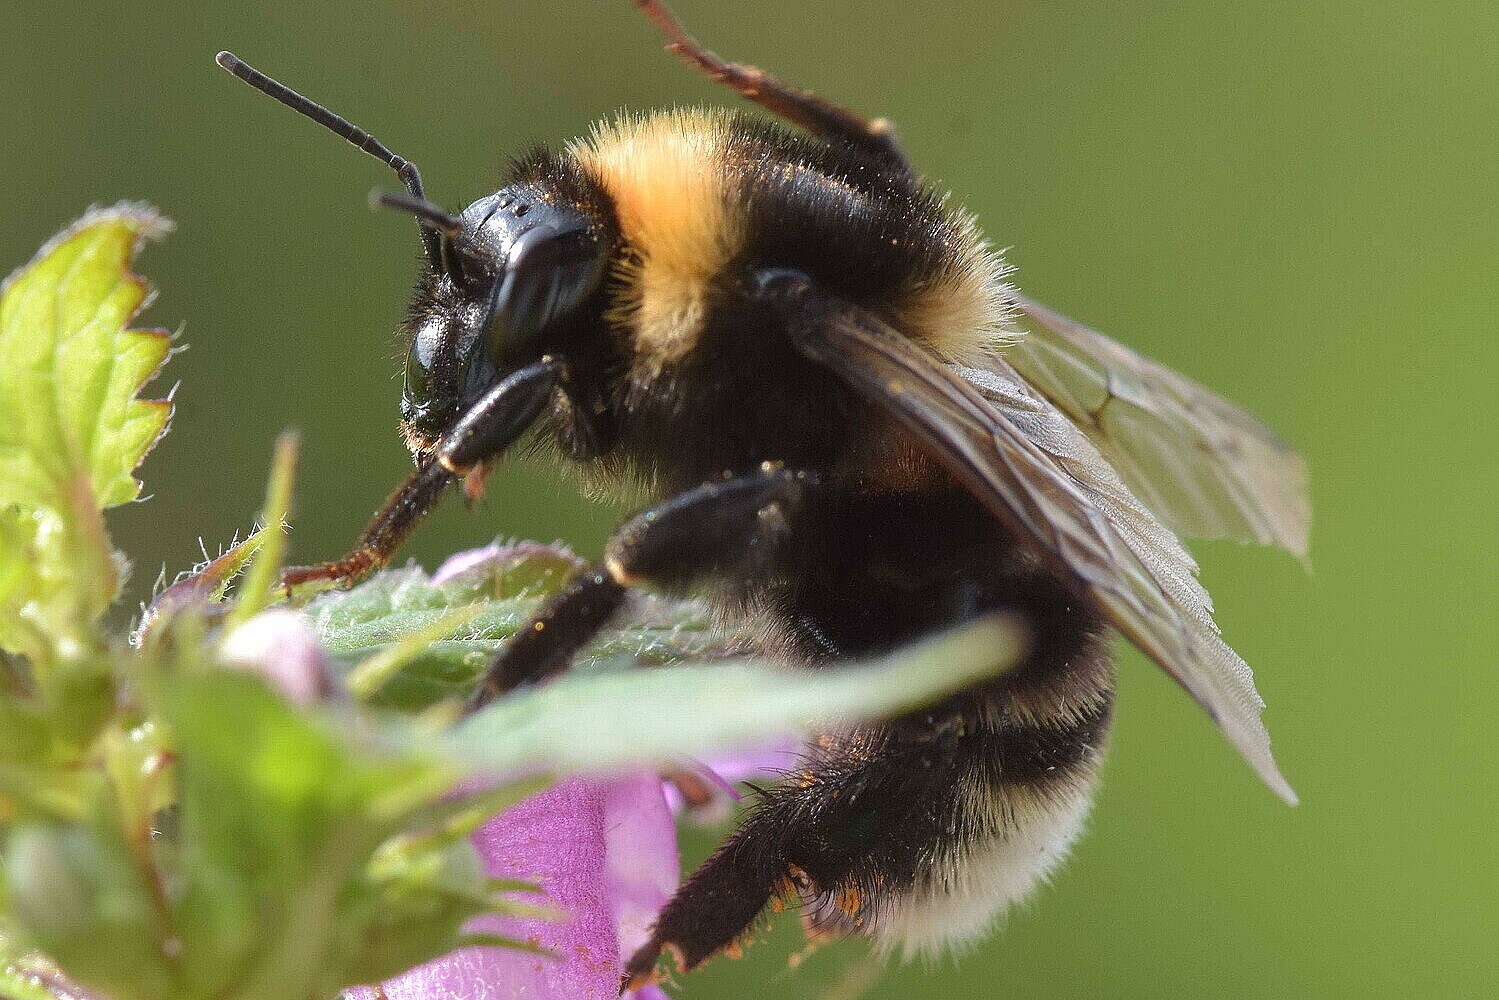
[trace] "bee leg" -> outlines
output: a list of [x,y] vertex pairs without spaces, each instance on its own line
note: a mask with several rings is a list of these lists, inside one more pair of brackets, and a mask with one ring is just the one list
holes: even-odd
[[[942,815],[945,803],[960,793],[953,780],[962,772],[954,766],[966,754],[963,714],[944,713],[873,725],[815,741],[785,783],[768,790],[740,826],[686,881],[659,914],[650,939],[626,963],[623,986],[636,989],[652,981],[660,955],[670,954],[681,971],[687,972],[719,952],[731,949],[772,899],[806,902],[803,917],[814,940],[843,932],[823,930],[822,910],[837,910],[850,930],[861,928],[876,893],[901,877],[868,868],[887,840],[903,841],[910,815]],[[938,846],[929,841],[911,844],[909,853]]]
[[797,902],[812,942],[858,933],[872,936],[885,947],[922,945],[974,936],[1008,905],[1026,896],[1063,857],[1087,810],[1111,716],[1113,673],[1106,646],[1090,640],[1086,653],[1069,665],[1089,688],[1086,701],[1032,721],[1015,720],[1007,712],[1015,690],[1000,686],[976,687],[935,707],[890,721],[824,735],[811,743],[785,782],[767,790],[736,832],[688,878],[658,916],[650,939],[625,964],[624,987],[637,989],[653,980],[658,959],[667,952],[685,972],[719,952],[732,950],[768,903]]
[[[848,878],[890,836],[900,837],[903,820],[954,795],[955,761],[962,751],[962,716],[939,719],[934,713],[915,720],[863,726],[840,736],[825,736],[814,742],[783,784],[763,791],[761,800],[732,835],[685,882],[659,914],[650,939],[626,963],[623,986],[636,989],[652,981],[660,955],[670,954],[681,971],[689,971],[720,951],[731,950],[771,900],[810,902],[804,917],[814,938],[821,935],[817,912],[825,905],[838,908],[851,921],[861,920],[876,886]],[[865,881],[885,883],[884,877]]]
[[753,561],[769,558],[813,478],[807,473],[767,467],[759,473],[713,482],[686,492],[634,517],[611,540],[601,563],[579,575],[552,599],[500,649],[466,707],[474,712],[498,696],[523,685],[538,683],[565,669],[581,649],[606,626],[623,605],[631,588],[642,587],[670,592],[683,590],[722,574],[741,572]]
[[350,587],[385,565],[414,530],[437,505],[455,477],[431,458],[426,458],[418,468],[387,500],[370,521],[351,550],[340,559],[308,566],[290,567],[282,571],[279,584],[284,593],[290,594],[294,588],[317,582]]
[[320,581],[339,586],[350,586],[387,564],[406,539],[436,506],[449,487],[469,471],[500,456],[540,415],[565,367],[561,361],[550,357],[518,370],[497,383],[451,426],[430,453],[419,459],[418,470],[397,489],[373,517],[350,552],[336,561],[285,569],[279,584],[289,594],[294,587]]
[[691,37],[661,0],[633,0],[634,4],[668,41],[666,47],[711,79],[729,86],[745,98],[829,142],[844,142],[860,148],[901,176],[912,176],[910,164],[901,148],[893,125],[885,118],[870,119],[810,92],[794,88],[758,68],[724,60]]

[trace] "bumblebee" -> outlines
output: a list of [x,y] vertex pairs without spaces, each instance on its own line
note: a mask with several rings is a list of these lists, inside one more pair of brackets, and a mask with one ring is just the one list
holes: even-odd
[[600,563],[577,577],[498,651],[470,707],[564,671],[580,648],[619,615],[632,588],[704,594],[724,621],[752,627],[763,649],[805,666],[869,657],[996,612],[1020,619],[1031,638],[1024,660],[1011,671],[909,717],[819,735],[779,786],[765,789],[728,840],[682,885],[624,971],[627,986],[649,982],[664,951],[686,970],[736,943],[771,902],[799,901],[814,936],[865,933],[887,950],[928,953],[976,938],[1056,867],[1083,825],[1105,748],[1115,689],[1110,637],[1121,632],[1189,691],[1272,791],[1296,801],[1273,759],[1250,669],[1221,638],[1181,536],[1234,538],[1306,553],[1309,518],[1302,459],[1254,416],[1171,370],[1022,296],[976,224],[912,169],[892,128],[703,49],[657,0],[633,0],[681,58],[771,114],[685,109],[613,119],[559,149],[534,151],[513,162],[506,185],[454,215],[428,201],[417,168],[350,123],[222,52],[223,68],[389,164],[407,188],[381,200],[416,217],[425,257],[410,310],[401,425],[417,466],[342,560],[287,572],[285,585],[353,581],[387,562],[413,527],[457,483],[471,490],[523,434],[602,481],[643,491],[651,505],[612,538]]

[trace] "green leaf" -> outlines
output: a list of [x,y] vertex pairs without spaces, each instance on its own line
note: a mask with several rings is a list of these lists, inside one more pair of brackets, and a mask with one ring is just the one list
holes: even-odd
[[269,533],[269,527],[263,526],[249,533],[243,540],[236,540],[218,556],[203,562],[162,589],[145,609],[131,639],[132,646],[142,647],[151,642],[158,631],[173,625],[173,616],[181,612],[198,613],[208,604],[222,602],[231,583],[263,545]]
[[26,654],[33,659],[40,657],[46,648],[46,638],[35,621],[21,615],[21,609],[41,588],[36,566],[36,542],[40,529],[36,515],[14,506],[0,506],[0,649]]
[[101,801],[93,825],[21,824],[10,834],[5,869],[8,908],[17,928],[24,928],[27,938],[64,968],[70,976],[120,1000],[138,1000],[171,995],[172,975],[162,949],[152,889],[146,882],[118,828],[109,825],[109,811]]
[[[120,572],[104,528],[102,510],[136,499],[141,489],[132,472],[167,427],[170,403],[136,399],[136,394],[157,372],[171,351],[167,333],[126,329],[150,296],[148,287],[128,269],[144,238],[165,233],[169,223],[145,206],[123,204],[90,212],[44,247],[32,262],[9,276],[0,287],[0,510],[5,510],[0,526],[0,645],[42,663],[99,645],[92,627],[117,594]],[[21,573],[15,568],[18,557],[30,564]]]
[[762,744],[781,736],[804,734],[824,727],[904,713],[1012,668],[1024,650],[1020,629],[1002,619],[990,619],[945,636],[909,647],[879,660],[846,666],[801,670],[748,661],[636,670],[570,674],[544,686],[501,699],[444,737],[441,745],[481,772],[538,769],[561,772],[607,769],[630,763],[646,764],[691,755]]
[[458,773],[433,750],[416,744],[395,753],[360,735],[363,724],[338,712],[299,711],[277,697],[260,678],[226,671],[174,679],[161,698],[162,716],[177,735],[180,824],[169,869],[176,888],[173,919],[181,956],[177,966],[182,998],[232,997],[236,1000],[293,1000],[330,996],[351,983],[377,980],[457,946],[463,922],[497,903],[471,847],[461,836],[418,839],[395,851],[387,843],[403,836],[448,793]]
[[[414,712],[467,694],[499,644],[514,631],[583,564],[563,549],[528,542],[490,547],[494,556],[469,570],[436,582],[418,567],[383,572],[350,591],[321,594],[305,607],[328,647],[363,688],[373,673],[384,681],[370,696],[371,704]],[[615,667],[666,664],[720,657],[719,642],[710,631],[706,607],[698,602],[643,597],[634,604],[627,624],[607,632],[585,650],[576,669],[584,672]],[[393,652],[401,659],[400,668],[387,676],[381,668]],[[427,643],[414,653],[406,643],[418,635]]]
[[276,444],[271,473],[261,519],[262,526],[256,534],[264,539],[263,546],[258,546],[230,617],[230,628],[246,621],[273,600],[273,585],[280,572],[285,540],[286,520],[290,507],[300,442],[294,432],[283,432]]
[[[1014,665],[1024,649],[1019,629],[999,618],[895,653],[878,661],[812,670],[725,658],[725,646],[708,628],[706,608],[698,602],[641,597],[626,622],[589,645],[568,674],[541,687],[507,696],[444,736],[435,736],[424,726],[407,738],[438,743],[473,773],[558,773],[654,763],[717,750],[739,748],[835,725],[898,714],[939,699]],[[531,543],[492,547],[490,558],[438,583],[418,568],[382,572],[348,593],[322,594],[306,607],[330,647],[346,657],[350,677],[362,682],[375,675],[383,682],[372,704],[414,711],[467,696],[499,643],[523,624],[580,564],[562,551]],[[416,639],[428,643],[423,653],[410,648]]]
[[[129,733],[112,730],[101,743],[102,771],[86,767],[62,806],[63,791],[44,781],[41,768],[13,768],[20,812],[1,839],[0,904],[19,945],[50,956],[76,981],[112,1000],[322,1000],[353,983],[378,981],[459,947],[468,919],[513,906],[501,893],[532,888],[489,880],[466,835],[484,816],[537,790],[534,780],[487,788],[471,801],[450,795],[462,772],[435,748],[413,740],[399,747],[370,735],[379,728],[344,707],[292,707],[260,677],[207,664],[202,645],[137,674],[156,721]],[[9,729],[24,736],[32,722],[17,716]],[[0,766],[0,806],[4,803],[7,769]]]

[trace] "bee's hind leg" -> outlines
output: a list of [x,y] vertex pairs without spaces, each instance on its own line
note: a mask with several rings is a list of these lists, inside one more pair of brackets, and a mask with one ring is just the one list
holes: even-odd
[[1039,884],[1061,859],[1081,828],[1102,754],[1112,708],[1112,670],[1106,647],[1091,643],[1068,669],[1078,672],[1079,691],[1092,688],[1079,704],[1025,722],[1012,716],[1017,680],[980,685],[929,708],[888,722],[868,724],[815,739],[783,783],[765,790],[738,830],[685,882],[660,913],[649,940],[626,963],[623,986],[634,989],[652,981],[659,956],[670,953],[684,972],[737,943],[773,898],[799,903],[811,939],[858,933],[871,936],[884,948],[924,953],[981,935],[996,916]]

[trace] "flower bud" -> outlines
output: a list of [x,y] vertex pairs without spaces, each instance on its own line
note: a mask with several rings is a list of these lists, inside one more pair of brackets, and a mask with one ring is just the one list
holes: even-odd
[[306,705],[326,699],[334,689],[332,666],[315,628],[302,614],[284,609],[271,609],[257,615],[235,629],[224,638],[220,650],[223,661],[230,666],[261,674],[292,704]]

